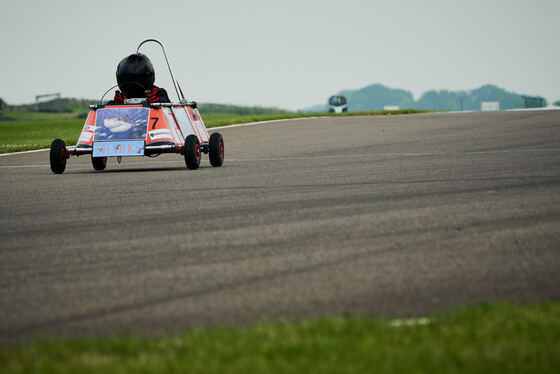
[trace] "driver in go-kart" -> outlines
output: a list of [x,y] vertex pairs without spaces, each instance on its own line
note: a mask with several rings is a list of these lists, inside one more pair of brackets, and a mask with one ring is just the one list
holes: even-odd
[[148,57],[140,53],[135,53],[121,60],[117,67],[116,76],[119,89],[115,93],[114,99],[108,103],[109,105],[118,104],[124,104],[126,99],[139,98],[146,98],[147,102],[152,103],[160,102],[161,103],[170,103],[170,100],[165,89],[154,86],[155,74],[153,66]]

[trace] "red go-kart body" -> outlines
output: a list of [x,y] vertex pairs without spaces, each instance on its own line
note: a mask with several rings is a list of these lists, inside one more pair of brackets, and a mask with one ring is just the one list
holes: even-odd
[[93,167],[97,170],[102,170],[106,167],[107,157],[114,157],[147,156],[153,157],[163,153],[178,153],[184,155],[186,166],[190,169],[198,169],[202,152],[209,154],[212,166],[222,166],[224,157],[224,144],[222,136],[216,132],[210,137],[207,130],[195,104],[169,103],[147,103],[141,104],[115,105],[92,105],[76,146],[67,148],[62,140],[56,139],[51,146],[51,170],[58,175],[64,171],[67,159],[73,155],[91,154]]

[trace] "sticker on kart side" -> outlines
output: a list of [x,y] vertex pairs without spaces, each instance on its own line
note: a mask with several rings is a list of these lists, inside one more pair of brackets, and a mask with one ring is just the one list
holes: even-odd
[[137,141],[126,141],[104,142],[94,142],[93,147],[93,157],[103,157],[126,156],[144,156],[144,141]]
[[94,134],[94,132],[87,131],[83,131],[80,136],[78,142],[79,143],[88,143],[91,139]]
[[170,129],[158,129],[156,130],[147,131],[150,137],[151,140],[167,139],[172,137]]
[[91,145],[93,140],[93,136],[95,132],[96,115],[96,111],[90,111],[87,117],[83,127],[82,132],[78,141],[77,144],[78,145],[82,144]]
[[166,120],[170,126],[170,129],[175,142],[178,144],[180,144],[184,143],[184,140],[177,130],[177,126],[171,110],[170,108],[162,108],[162,110],[165,116]]
[[172,107],[172,112],[177,121],[182,134],[183,139],[192,134],[197,135],[194,128],[191,124],[189,120],[184,106],[180,106],[178,107]]
[[189,118],[192,122],[199,136],[199,139],[203,142],[208,142],[209,140],[209,135],[207,131],[200,115],[197,108],[194,109],[190,107],[187,107],[188,109]]

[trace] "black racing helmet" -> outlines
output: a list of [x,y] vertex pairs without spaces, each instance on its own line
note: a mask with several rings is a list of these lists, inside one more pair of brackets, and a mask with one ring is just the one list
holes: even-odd
[[146,91],[151,89],[155,80],[155,74],[153,66],[148,57],[140,53],[136,53],[124,58],[117,66],[116,77],[119,88],[127,98],[139,98],[146,97]]

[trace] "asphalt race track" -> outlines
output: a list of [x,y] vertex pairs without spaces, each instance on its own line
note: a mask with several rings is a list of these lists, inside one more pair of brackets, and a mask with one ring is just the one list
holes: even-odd
[[89,157],[71,158],[64,175],[51,174],[46,151],[0,157],[1,202],[0,209],[0,344],[46,336],[174,333],[192,325],[249,325],[262,320],[294,319],[318,315],[369,314],[393,318],[415,316],[490,300],[521,301],[560,300],[560,110],[533,111],[304,119],[222,129],[227,156],[223,168],[212,168],[205,155],[200,170],[188,171],[180,155],[125,159],[121,165],[110,159],[106,172],[94,172]]

